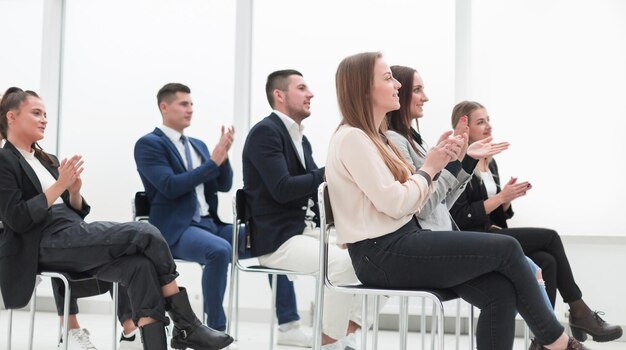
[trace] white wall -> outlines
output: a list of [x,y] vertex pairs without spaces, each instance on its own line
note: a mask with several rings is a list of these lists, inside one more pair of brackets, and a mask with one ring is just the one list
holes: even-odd
[[[328,142],[340,119],[334,93],[334,73],[339,62],[344,56],[366,50],[382,51],[388,63],[413,66],[421,72],[430,99],[420,128],[431,145],[449,124],[450,112],[455,102],[455,1],[397,0],[302,1],[268,0],[254,2],[252,87],[251,116],[232,116],[232,108],[238,97],[233,93],[234,59],[235,0],[185,0],[90,1],[68,0],[60,155],[82,154],[87,160],[83,191],[93,208],[90,220],[129,220],[131,195],[142,187],[131,155],[135,140],[161,123],[154,95],[165,82],[178,81],[190,85],[195,105],[194,122],[188,133],[206,140],[211,148],[218,136],[218,125],[233,123],[233,118],[251,118],[253,124],[270,112],[264,93],[265,78],[272,70],[288,68],[300,69],[315,95],[311,117],[304,122],[318,165],[325,162]],[[626,108],[624,83],[626,79],[626,3],[619,0],[575,1],[500,1],[476,0],[472,2],[471,22],[472,66],[469,98],[483,102],[490,110],[497,138],[512,142],[511,149],[497,158],[504,177],[515,175],[531,181],[535,188],[515,205],[517,214],[512,224],[546,226],[558,229],[564,235],[623,235],[620,218],[622,206],[617,201],[626,194],[619,181],[625,165],[620,161]],[[0,0],[0,31],[4,45],[0,55],[0,90],[12,85],[37,88],[40,77],[42,0]],[[264,278],[246,277],[243,283],[242,308],[267,308],[264,295],[269,289],[255,287],[266,283]],[[577,277],[589,281],[604,262],[604,249],[592,250],[597,253],[584,264],[575,263]],[[298,282],[299,307],[307,309],[313,297],[312,282]],[[609,295],[606,305],[614,305],[610,319],[626,311],[616,295]],[[229,195],[223,195],[220,213],[230,218]],[[621,281],[606,281],[617,290],[625,287]],[[238,129],[235,137],[244,138],[247,131]],[[189,280],[199,279],[191,269]]]

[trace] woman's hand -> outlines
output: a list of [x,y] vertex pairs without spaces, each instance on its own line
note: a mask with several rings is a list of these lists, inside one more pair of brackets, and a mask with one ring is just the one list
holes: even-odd
[[57,182],[63,190],[68,190],[71,194],[72,190],[79,191],[83,182],[80,179],[80,175],[83,170],[82,166],[84,162],[81,157],[83,156],[75,155],[70,158],[62,160],[60,165],[58,168],[59,176]]
[[425,171],[433,178],[438,173],[451,161],[458,159],[463,143],[463,137],[452,136],[453,131],[448,131],[441,135],[436,146],[430,149],[427,153],[425,159],[424,164],[421,168],[421,170]]
[[502,204],[508,207],[512,201],[527,194],[525,193],[533,187],[529,182],[522,182],[518,183],[516,177],[512,177],[505,185],[502,189],[500,193],[497,194]]
[[463,148],[462,146],[461,151],[459,154],[459,159],[463,159],[468,149],[469,130],[468,117],[464,114],[459,120],[457,124],[454,129],[454,136],[462,136],[464,139]]
[[475,159],[481,159],[489,157],[496,155],[509,148],[509,142],[492,143],[493,137],[490,136],[482,140],[472,143],[467,149],[467,155]]

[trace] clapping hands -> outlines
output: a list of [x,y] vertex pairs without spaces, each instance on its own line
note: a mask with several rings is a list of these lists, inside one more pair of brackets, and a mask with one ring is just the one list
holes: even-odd
[[226,128],[223,125],[221,128],[221,135],[220,139],[218,143],[215,147],[211,155],[211,159],[219,166],[226,161],[228,157],[228,153],[234,141],[234,135],[235,131],[233,126]]

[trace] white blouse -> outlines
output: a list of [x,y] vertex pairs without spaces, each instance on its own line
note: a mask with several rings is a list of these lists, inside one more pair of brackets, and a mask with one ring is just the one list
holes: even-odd
[[[56,181],[56,180],[52,175],[41,163],[35,156],[34,151],[30,152],[26,152],[18,148],[19,151],[34,171],[41,185],[43,192],[47,191]],[[60,196],[53,204],[63,204],[63,201]]]

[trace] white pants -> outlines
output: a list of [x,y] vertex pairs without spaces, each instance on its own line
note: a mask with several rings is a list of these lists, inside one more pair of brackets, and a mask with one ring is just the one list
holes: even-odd
[[[258,257],[260,264],[269,267],[308,273],[316,273],[319,269],[319,237],[320,233],[319,229],[305,228],[303,234],[294,236],[281,245],[275,252]],[[362,296],[353,295],[326,290],[324,300],[323,327],[322,331],[331,338],[338,339],[345,337],[349,319],[361,325],[361,315]],[[329,280],[334,284],[343,285],[360,283],[355,274],[350,257],[346,249],[341,249],[334,244],[329,244],[328,255],[328,272]],[[373,319],[373,298],[368,299],[372,301],[368,306],[368,321]]]

